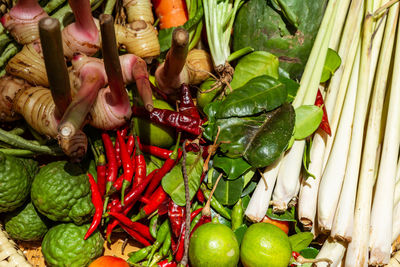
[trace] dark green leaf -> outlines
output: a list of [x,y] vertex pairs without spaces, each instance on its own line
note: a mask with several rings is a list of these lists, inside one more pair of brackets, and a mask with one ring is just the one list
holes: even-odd
[[165,52],[170,49],[172,40],[172,34],[173,30],[177,27],[170,27],[172,28],[163,29],[159,30],[158,35],[158,37],[160,45],[160,51],[161,53]]
[[317,130],[321,122],[323,114],[323,109],[314,105],[302,105],[296,109],[296,118],[295,131],[294,136],[297,140],[305,138],[309,136]]
[[217,130],[216,120],[215,116],[217,112],[221,102],[219,101],[215,101],[206,105],[204,109],[204,113],[206,114],[208,121],[204,124],[203,125],[204,129],[203,134],[208,140],[213,141],[214,139],[214,134],[216,134]]
[[289,236],[289,240],[291,244],[292,250],[293,251],[299,252],[304,249],[307,248],[313,239],[314,237],[312,233],[310,232],[302,232]]
[[253,181],[251,181],[244,189],[241,196],[242,197],[246,196],[252,193],[255,189],[257,185],[257,183]]
[[[162,186],[163,188],[177,205],[184,206],[186,202],[185,195],[185,190],[182,171],[182,164],[178,163],[162,180]],[[199,155],[190,151],[187,155],[186,164],[189,181],[189,194],[191,199],[194,196],[198,189],[200,185],[200,180],[202,172],[203,166],[203,160],[200,153]]]
[[291,79],[281,76],[280,75],[279,80],[280,82],[284,84],[288,94],[287,97],[286,102],[287,102],[291,103],[294,99],[297,94],[298,89],[300,85],[298,83]]
[[234,75],[231,84],[232,89],[240,88],[244,85],[250,80],[258,76],[267,75],[272,77],[278,79],[279,75],[278,73],[279,61],[277,57],[267,52],[263,51],[256,51],[249,54],[240,59],[235,69]]
[[284,104],[279,108],[266,114],[261,115],[257,117],[235,118],[217,120],[216,125],[221,127],[219,141],[226,141],[220,147],[222,152],[227,154],[230,157],[239,157],[243,156],[253,167],[259,168],[267,166],[273,162],[285,149],[292,135],[294,126],[295,116],[293,107],[289,104]]
[[213,159],[213,164],[214,168],[216,168],[220,169],[224,172],[227,177],[225,177],[229,180],[232,180],[237,178],[251,168],[251,165],[246,161],[242,158],[231,158],[221,155],[216,155]]
[[337,52],[329,48],[327,53],[323,70],[320,82],[322,83],[327,81],[328,80],[329,80],[341,63],[341,59]]
[[242,205],[244,210],[246,210],[248,205],[250,201],[250,197],[251,196],[247,195],[243,197],[242,198]]
[[[296,78],[300,76],[303,71],[320,25],[324,12],[326,6],[327,0],[316,1],[314,0],[280,0],[282,13],[271,5],[270,1],[262,0],[249,0],[241,7],[235,20],[233,38],[233,50],[235,51],[245,47],[250,46],[257,50],[263,50],[271,53],[277,56],[280,62],[280,66],[288,72],[292,78]],[[295,24],[296,18],[298,18],[298,27],[297,29],[291,24]]]
[[270,207],[267,211],[266,215],[270,218],[275,220],[284,221],[289,221],[296,222],[295,213],[295,209],[293,208],[291,208],[287,210],[283,213],[279,214],[273,213],[272,207],[271,209]]
[[[229,205],[227,206],[233,205],[239,200],[243,189],[244,180],[243,177],[241,177],[235,180],[228,180],[224,178],[221,178],[215,190],[214,195],[219,202],[223,205]],[[216,170],[213,173],[213,181],[214,183],[219,175],[219,174]]]
[[221,103],[216,115],[216,118],[229,118],[233,116],[250,116],[265,111],[270,111],[282,105],[286,101],[287,93],[285,86],[276,79],[269,76],[264,75],[252,79],[243,86],[235,90],[227,96]]
[[281,11],[284,16],[293,26],[297,28],[298,27],[299,19],[296,15],[292,8],[288,6],[288,1],[290,4],[290,1],[284,0],[275,0],[271,1],[273,2],[275,7],[278,6],[277,10]]
[[236,236],[237,240],[239,244],[240,247],[240,245],[242,240],[247,229],[248,228],[246,224],[243,224],[237,228],[234,232]]
[[299,252],[301,256],[302,255],[304,258],[311,259],[315,259],[319,252],[319,250],[315,248],[311,247],[308,247],[304,249]]
[[249,170],[243,175],[244,181],[244,187],[246,187],[249,182],[250,182],[253,177],[255,173],[255,170],[251,170],[253,169]]

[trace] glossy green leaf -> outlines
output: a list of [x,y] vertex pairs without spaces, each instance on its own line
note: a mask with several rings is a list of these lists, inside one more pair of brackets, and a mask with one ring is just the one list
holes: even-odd
[[250,201],[250,197],[251,196],[247,195],[243,197],[242,198],[242,205],[244,210],[246,210]]
[[171,46],[172,38],[172,33],[176,27],[170,27],[172,28],[163,29],[159,30],[158,35],[159,42],[160,46],[160,52],[165,52],[169,50]]
[[319,250],[313,247],[308,247],[304,249],[299,252],[303,257],[308,259],[312,259],[316,258],[317,254],[318,256]]
[[311,135],[319,126],[321,122],[323,114],[322,108],[312,105],[302,105],[296,109],[296,118],[295,131],[294,136],[297,140],[305,138]]
[[254,181],[251,181],[244,189],[241,195],[241,197],[247,196],[252,193],[255,189],[257,185],[258,184]]
[[230,158],[219,154],[213,157],[213,164],[214,168],[217,168],[222,170],[225,174],[227,179],[230,180],[236,179],[244,173],[251,168],[251,165],[246,161],[242,158]]
[[311,161],[310,155],[311,151],[312,144],[312,140],[307,140],[303,155],[303,170],[305,174],[303,177],[307,177],[305,178],[311,177],[314,179],[316,179],[315,175],[310,172],[309,171],[309,165]]
[[[223,177],[219,180],[219,182],[215,190],[214,195],[219,202],[223,205],[229,205],[227,206],[233,205],[239,200],[243,189],[244,181],[243,177],[233,180],[228,180]],[[219,175],[219,172],[215,171],[213,173],[213,182],[215,183],[216,180]]]
[[[183,206],[186,204],[185,193],[185,188],[183,179],[182,168],[182,161],[174,167],[162,180],[162,186],[163,188],[177,205]],[[198,154],[192,152],[188,152],[186,162],[187,173],[189,181],[189,194],[191,199],[194,196],[198,189],[200,185],[200,180],[203,168],[203,159],[200,153]]]
[[235,234],[238,242],[240,247],[240,245],[241,243],[245,233],[248,227],[246,224],[243,224],[236,229],[234,231]]
[[280,82],[284,84],[288,94],[287,97],[286,102],[287,102],[291,103],[294,99],[297,94],[298,89],[300,85],[295,81],[291,79],[281,76],[280,75],[279,80]]
[[295,209],[293,208],[288,209],[283,213],[278,213],[280,214],[274,213],[272,208],[269,208],[267,211],[266,215],[270,218],[276,220],[283,221],[287,221],[296,222],[295,211]]
[[203,134],[204,137],[211,141],[213,141],[214,135],[217,131],[216,119],[215,117],[221,102],[219,101],[215,101],[206,105],[204,109],[204,113],[206,114],[208,121],[204,124],[203,125],[204,129]]
[[241,87],[246,84],[249,80],[262,75],[267,75],[272,77],[278,79],[279,75],[278,73],[279,61],[277,57],[270,53],[263,51],[255,51],[241,58],[235,68],[235,70],[231,84],[232,89],[236,89]]
[[320,82],[322,83],[325,82],[331,78],[331,77],[340,65],[341,63],[341,59],[337,52],[329,48],[327,53],[325,61],[321,78]]
[[294,27],[298,28],[299,20],[294,11],[288,4],[292,1],[289,0],[273,0],[272,2],[274,5],[284,16]]
[[253,177],[255,173],[255,170],[251,169],[249,170],[243,175],[244,181],[244,187],[246,187],[249,182],[250,182]]
[[239,157],[243,156],[253,167],[259,168],[267,166],[273,162],[285,149],[293,133],[295,118],[294,108],[289,104],[285,104],[277,109],[266,114],[263,114],[257,117],[233,118],[217,120],[216,125],[221,127],[219,141],[226,141],[220,144],[221,151],[231,157]]
[[[272,6],[271,1],[261,0],[247,0],[240,9],[235,20],[233,38],[233,50],[235,51],[245,47],[250,46],[257,50],[261,50],[269,52],[277,56],[280,62],[280,66],[288,72],[292,78],[298,78],[302,74],[321,22],[326,6],[327,0],[322,0],[318,1],[312,0],[278,0],[281,11]],[[296,18],[298,18],[298,27],[292,26],[296,24]]]
[[309,246],[314,237],[312,233],[310,232],[302,232],[289,236],[289,240],[291,244],[292,250],[293,251],[299,252]]
[[269,76],[263,75],[252,79],[243,86],[235,90],[227,96],[221,103],[216,114],[216,118],[229,118],[233,116],[251,116],[260,112],[272,110],[282,105],[286,101],[287,93],[285,86],[276,79]]

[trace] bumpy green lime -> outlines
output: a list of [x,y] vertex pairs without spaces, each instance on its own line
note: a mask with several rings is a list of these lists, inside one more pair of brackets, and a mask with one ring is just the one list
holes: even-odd
[[268,223],[257,223],[250,226],[246,231],[242,240],[240,256],[243,266],[248,267],[287,267],[291,258],[291,246],[288,237],[285,232],[275,225]]
[[206,223],[197,228],[190,239],[189,250],[189,257],[191,266],[196,267],[235,267],[239,261],[239,246],[235,235],[231,229],[225,225],[217,223]]
[[11,156],[6,155],[0,152],[0,213],[5,212],[12,211],[21,206],[27,199],[29,195],[30,190],[31,180],[30,176],[22,162],[18,158]]
[[6,215],[5,220],[5,229],[11,238],[18,240],[29,241],[40,240],[45,234],[48,230],[48,228],[44,217],[37,212],[35,208],[31,202],[27,202],[27,203],[13,212]]
[[[174,129],[166,126],[156,125],[148,120],[140,118],[134,117],[135,130],[139,137],[142,143],[147,144],[153,145],[166,148],[170,147],[174,142],[175,133]],[[170,110],[174,110],[167,102],[157,99],[153,99],[153,104],[155,108],[165,109]]]
[[61,267],[81,267],[89,265],[89,263],[101,255],[103,250],[104,240],[99,231],[96,230],[88,239],[84,240],[84,237],[89,227],[89,224],[78,226],[72,223],[68,223],[66,224],[60,224],[50,229],[45,236],[42,242],[42,252],[48,266]]
[[69,163],[65,161],[53,162],[41,168],[38,174],[36,175],[32,184],[31,197],[33,203],[39,212],[43,214],[52,220],[57,221],[69,222],[72,221],[77,224],[81,224],[90,220],[94,212],[94,208],[91,199],[90,185],[87,176],[80,167],[76,164]]

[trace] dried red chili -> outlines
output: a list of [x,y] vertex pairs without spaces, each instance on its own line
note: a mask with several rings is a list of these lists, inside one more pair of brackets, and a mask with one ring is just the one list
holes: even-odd
[[327,113],[326,108],[324,104],[324,100],[322,95],[319,89],[318,88],[317,97],[316,95],[315,105],[319,107],[323,106],[322,107],[323,111],[323,116],[320,124],[319,127],[320,128],[324,131],[330,136],[331,136],[331,130],[329,122]]

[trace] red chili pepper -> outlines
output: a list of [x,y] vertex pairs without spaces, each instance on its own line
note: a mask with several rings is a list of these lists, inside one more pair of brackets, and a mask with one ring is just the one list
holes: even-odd
[[292,257],[296,260],[300,255],[301,254],[295,251],[292,251]]
[[111,195],[115,193],[116,192],[121,190],[124,179],[124,173],[120,175],[112,185],[112,186],[109,191],[108,195]]
[[84,241],[85,240],[96,230],[100,223],[102,218],[103,210],[102,196],[101,196],[97,185],[93,177],[90,173],[88,173],[88,177],[89,179],[92,196],[91,195],[92,202],[95,208],[95,214],[94,214],[92,222],[87,232],[84,237]]
[[104,133],[102,133],[102,138],[104,145],[108,162],[108,171],[106,188],[106,192],[107,194],[110,189],[112,184],[115,180],[117,176],[118,168],[116,158],[116,153],[113,146],[112,142],[108,134]]
[[101,196],[103,197],[105,193],[106,189],[106,160],[104,154],[100,154],[100,156],[99,156],[96,168],[97,172],[97,183],[99,190]]
[[197,136],[202,133],[200,126],[205,122],[199,118],[194,118],[190,116],[185,115],[178,112],[165,109],[154,108],[152,112],[147,111],[144,107],[139,107],[133,106],[132,111],[134,116],[141,117],[145,118],[157,124],[176,128],[176,129],[190,133]]
[[172,153],[169,157],[164,163],[162,167],[159,170],[154,176],[147,189],[144,195],[146,197],[150,197],[150,196],[160,183],[162,179],[168,172],[172,170],[172,169],[180,159],[182,155],[182,150],[178,149],[180,141],[181,133],[178,134],[177,142],[174,149]]
[[186,115],[190,116],[194,118],[199,118],[200,120],[200,116],[196,106],[195,105],[191,96],[190,89],[189,91],[189,86],[186,84],[182,84],[181,89],[180,95],[179,112]]
[[320,124],[319,127],[320,128],[324,131],[330,136],[331,136],[331,130],[325,105],[324,104],[324,100],[322,95],[319,89],[318,88],[317,97],[316,95],[315,105],[319,107],[323,106],[322,107],[323,111],[323,116]]
[[[154,175],[157,171],[157,170],[158,169],[154,170],[148,175],[146,177],[138,186],[134,187],[131,188],[129,192],[125,195],[124,202],[127,207],[134,203],[140,198],[142,193],[153,177]],[[110,210],[115,212],[119,212],[123,210],[123,207],[120,202],[119,203],[115,203],[111,208]]]
[[158,208],[163,202],[167,200],[168,196],[168,194],[163,190],[162,186],[159,186],[150,199],[150,202],[144,206],[134,218],[132,218],[132,221],[136,221],[146,217],[158,209]]
[[143,196],[139,198],[139,201],[145,204],[146,204],[150,203],[150,199],[147,198]]
[[166,259],[164,260],[159,262],[156,264],[160,267],[176,267],[177,265],[178,264],[174,261],[169,262],[168,259]]
[[115,141],[115,145],[114,147],[116,154],[116,159],[118,168],[122,165],[121,162],[121,155],[120,144],[118,140],[118,137]]
[[[134,168],[126,147],[126,145],[121,135],[118,130],[117,133],[117,138],[119,145],[120,143],[121,154],[121,158],[123,166],[124,174],[124,179],[122,184],[121,193],[121,205],[124,205],[124,201],[125,191],[129,186],[131,183],[133,175]],[[138,162],[139,161],[135,160],[137,164]],[[136,167],[136,171],[138,170]]]
[[205,197],[202,191],[201,190],[200,188],[196,193],[196,197],[197,199],[200,203],[204,203],[205,201]]
[[129,135],[131,136],[128,136],[128,139],[126,143],[127,150],[130,156],[131,155],[132,155],[133,150],[135,146],[135,139],[133,135]]
[[175,202],[171,199],[170,198],[168,205],[168,214],[173,234],[177,237],[178,237],[181,231],[182,226],[184,219],[185,208],[174,203]]
[[114,212],[109,212],[109,215],[113,216],[116,219],[121,223],[126,226],[133,230],[138,232],[145,238],[149,241],[153,242],[155,240],[154,239],[151,235],[149,229],[149,227],[138,222],[134,222],[123,214]]
[[[119,221],[113,218],[107,226],[106,233],[106,240],[109,242],[111,242],[110,238],[113,230],[118,224],[119,226]],[[127,215],[131,209],[132,209],[135,204],[135,202],[134,202],[129,205],[125,206],[125,210],[124,208],[122,212],[124,215]],[[119,200],[117,198],[116,201],[112,203],[114,204],[119,203]],[[111,211],[111,208],[110,209]]]
[[[172,151],[164,148],[156,147],[158,146],[147,145],[140,143],[140,139],[139,137],[135,137],[137,138],[139,143],[139,147],[142,152],[147,153],[165,160],[166,159],[172,154]],[[127,145],[127,149],[129,154],[132,154],[133,148],[135,147],[134,143],[135,143],[133,135],[128,137]]]
[[145,179],[146,175],[146,162],[144,156],[139,147],[139,143],[137,139],[135,141],[135,158],[134,156],[135,162],[135,176],[132,187],[135,187],[141,183]]
[[145,246],[149,246],[151,245],[149,241],[148,241],[139,233],[124,225],[121,225],[121,229],[122,227],[124,231],[125,231],[132,237],[137,241],[143,245]]

